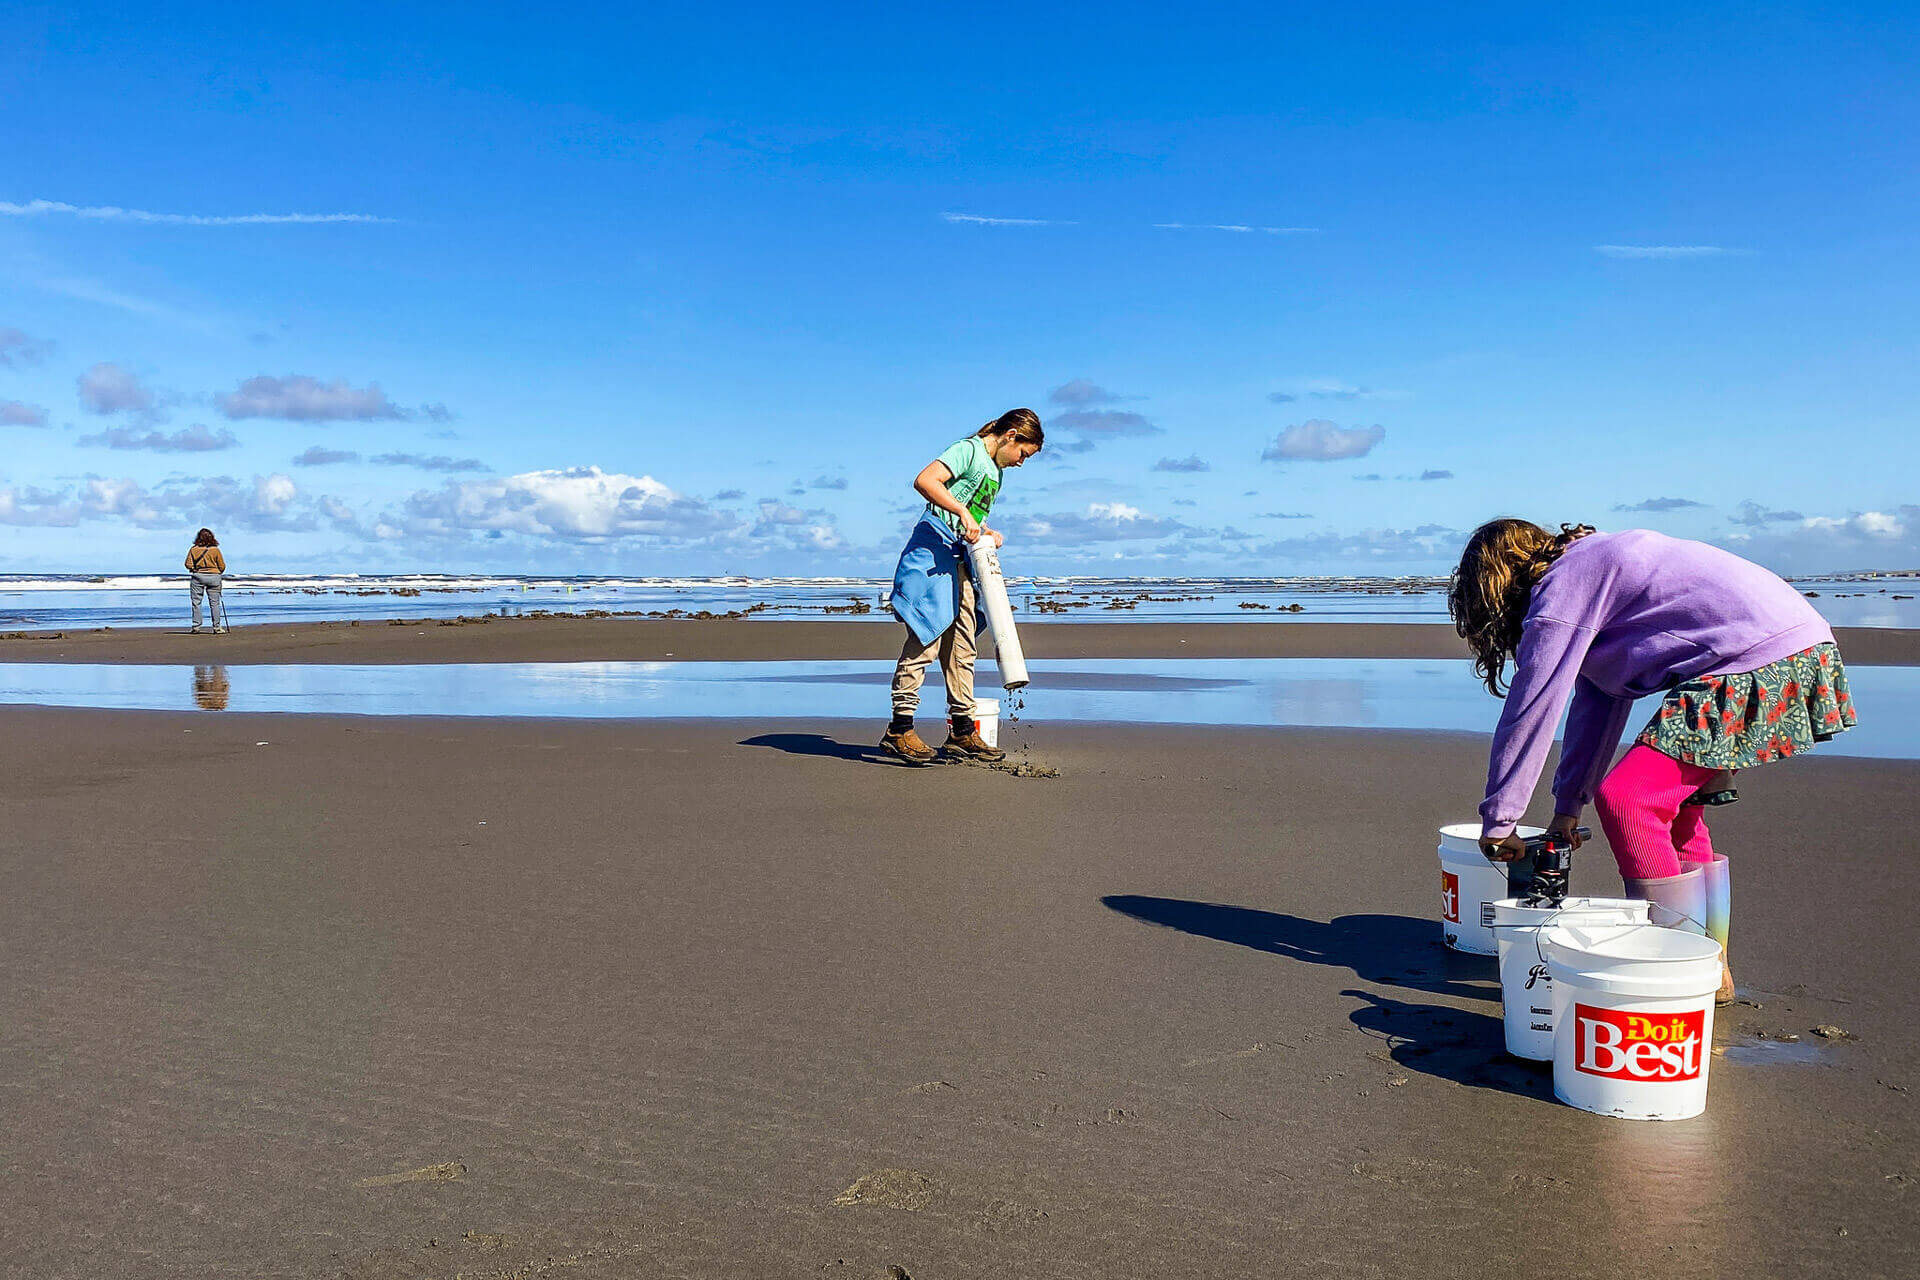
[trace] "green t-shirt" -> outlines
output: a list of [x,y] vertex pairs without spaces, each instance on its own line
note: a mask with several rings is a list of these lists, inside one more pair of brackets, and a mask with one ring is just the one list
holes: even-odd
[[[952,474],[947,486],[951,495],[970,511],[976,522],[984,523],[1001,485],[1002,469],[992,460],[986,440],[978,435],[957,442],[939,455],[938,461],[946,465]],[[956,534],[962,530],[958,517],[929,503],[927,510],[936,513]]]

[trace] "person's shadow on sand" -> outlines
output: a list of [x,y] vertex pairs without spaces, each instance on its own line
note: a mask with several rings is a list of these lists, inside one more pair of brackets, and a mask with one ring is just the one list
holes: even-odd
[[769,733],[742,740],[738,745],[769,748],[796,755],[823,757],[866,763],[900,763],[875,747],[861,744],[844,743],[817,733]]
[[1350,969],[1357,976],[1370,982],[1472,999],[1498,999],[1498,989],[1485,984],[1494,976],[1492,959],[1466,956],[1444,949],[1435,920],[1394,915],[1346,915],[1325,923],[1288,915],[1232,905],[1134,895],[1111,895],[1101,898],[1107,908],[1142,921],[1300,961]]
[[[1252,908],[1136,895],[1108,895],[1101,900],[1108,908],[1141,921],[1307,963],[1347,968],[1365,981],[1467,999],[1497,1000],[1492,959],[1445,951],[1433,919],[1388,915],[1348,915],[1324,923]],[[1356,1029],[1386,1042],[1386,1055],[1402,1068],[1474,1087],[1551,1100],[1551,1077],[1534,1066],[1505,1056],[1502,1018],[1449,1006],[1413,1003],[1350,988],[1341,993],[1367,1002],[1349,1016]]]
[[1464,1086],[1488,1089],[1553,1102],[1550,1065],[1523,1061],[1506,1055],[1502,1019],[1446,1006],[1404,1002],[1357,989],[1345,989],[1341,994],[1368,1002],[1349,1016],[1359,1030],[1385,1042],[1387,1055],[1404,1069],[1445,1079]]

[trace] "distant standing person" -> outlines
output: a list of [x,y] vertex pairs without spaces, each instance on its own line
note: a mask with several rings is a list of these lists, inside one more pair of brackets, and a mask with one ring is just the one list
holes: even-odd
[[914,719],[927,667],[937,658],[945,675],[950,719],[949,735],[943,749],[951,756],[1000,761],[1005,754],[982,740],[972,714],[977,630],[976,595],[967,557],[960,546],[986,536],[1002,546],[1003,536],[984,525],[1007,469],[1019,467],[1041,450],[1044,442],[1042,423],[1029,408],[1012,409],[946,450],[916,475],[913,488],[928,502],[903,551],[894,578],[891,608],[909,630],[892,680],[892,719],[880,743],[882,749],[912,764],[927,764],[938,755],[916,732]]
[[[1600,535],[1587,526],[1563,525],[1558,535],[1524,520],[1502,518],[1475,531],[1451,580],[1449,610],[1489,691],[1506,699],[1492,742],[1479,845],[1494,861],[1513,861],[1525,851],[1514,829],[1527,807],[1564,708],[1567,714],[1549,831],[1580,846],[1576,825],[1584,805],[1592,800],[1629,894],[1650,901],[1654,924],[1691,925],[1726,946],[1730,922],[1729,863],[1711,844],[1704,808],[1734,800],[1733,772],[1802,753],[1857,723],[1845,671],[1828,622],[1792,587],[1772,572],[1716,547],[1640,529]],[[1636,698],[1661,694],[1660,707],[1616,765],[1612,758]],[[1719,1003],[1735,998],[1730,967],[1724,967]],[[1509,688],[1499,687],[1508,660],[1515,665]]]
[[186,557],[185,566],[189,572],[192,610],[192,633],[201,632],[202,604],[203,597],[208,598],[212,630],[217,634],[226,632],[225,617],[222,605],[222,581],[227,566],[211,529],[201,528]]

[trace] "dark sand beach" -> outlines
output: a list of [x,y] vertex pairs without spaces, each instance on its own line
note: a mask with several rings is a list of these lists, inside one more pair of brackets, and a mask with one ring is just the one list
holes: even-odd
[[[174,629],[121,629],[0,635],[0,662],[173,663],[338,663],[343,664],[639,661],[890,660],[898,656],[903,630],[896,621],[635,620],[550,616],[541,618],[429,619],[244,626],[222,636]],[[1449,624],[1253,622],[1140,622],[1020,623],[1020,634],[1027,657],[1041,659],[1176,658],[1466,658],[1468,650]],[[1858,665],[1920,665],[1920,630],[1840,628],[1835,633],[1849,662]]]
[[[1473,813],[1485,742],[1468,736],[1085,726],[1021,728],[1058,778],[1027,779],[960,765],[914,770],[870,762],[870,723],[558,722],[119,713],[0,708],[0,1170],[0,1273],[24,1276],[633,1277],[1725,1276],[1905,1276],[1920,1270],[1920,1036],[1915,1030],[1912,827],[1920,764],[1804,758],[1743,778],[1743,803],[1714,815],[1720,844],[1738,863],[1734,955],[1754,1002],[1723,1013],[1707,1115],[1667,1126],[1602,1119],[1551,1102],[1546,1072],[1502,1058],[1491,961],[1451,956],[1437,944],[1434,827]],[[1600,845],[1581,854],[1575,885],[1599,893],[1619,883]],[[1033,650],[1097,631],[1035,627]]]

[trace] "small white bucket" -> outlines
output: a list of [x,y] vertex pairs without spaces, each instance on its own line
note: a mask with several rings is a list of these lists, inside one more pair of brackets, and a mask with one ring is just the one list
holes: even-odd
[[1485,905],[1482,918],[1489,922],[1497,941],[1506,1049],[1512,1056],[1535,1061],[1551,1061],[1554,1052],[1552,979],[1538,941],[1541,929],[1557,926],[1618,926],[1648,923],[1648,904],[1645,900],[1569,897],[1558,907],[1531,906],[1511,897]]
[[990,747],[997,747],[1000,702],[996,699],[977,699],[973,706],[973,715],[980,738]]
[[1598,1114],[1645,1120],[1682,1120],[1705,1111],[1713,1030],[1714,1000],[1720,982],[1721,946],[1702,935],[1649,925],[1578,926],[1546,928],[1539,936],[1553,983],[1554,1095],[1573,1106]]
[[[1482,918],[1482,905],[1508,897],[1506,865],[1489,861],[1479,850],[1480,824],[1450,824],[1441,828],[1438,850],[1441,872],[1441,921],[1445,945],[1461,952],[1490,956],[1497,954],[1495,935]],[[1522,839],[1543,833],[1543,827],[1522,827],[1515,829]]]

